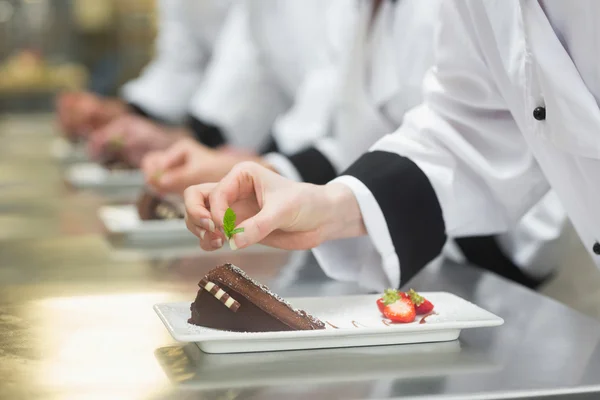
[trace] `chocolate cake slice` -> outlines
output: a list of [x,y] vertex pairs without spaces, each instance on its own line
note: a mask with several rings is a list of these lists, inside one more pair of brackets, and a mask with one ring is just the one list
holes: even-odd
[[123,151],[123,144],[121,139],[114,139],[109,142],[107,147],[102,158],[101,163],[103,166],[112,171],[115,170],[127,170],[134,169],[134,166],[127,160]]
[[184,218],[184,212],[181,206],[173,199],[165,198],[161,198],[147,191],[145,191],[139,198],[137,205],[139,215],[142,220],[157,220],[180,219]]
[[192,324],[215,329],[243,332],[260,332],[325,329],[323,322],[301,310],[294,309],[291,305],[267,288],[246,275],[244,271],[231,264],[225,264],[211,270],[199,283],[200,289],[195,300],[191,306],[191,318],[187,321]]

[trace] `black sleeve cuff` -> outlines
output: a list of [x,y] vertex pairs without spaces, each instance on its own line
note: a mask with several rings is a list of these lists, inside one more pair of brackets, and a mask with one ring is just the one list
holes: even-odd
[[188,125],[192,131],[195,138],[201,143],[209,147],[214,148],[218,147],[222,145],[226,144],[226,139],[223,133],[219,127],[204,122],[190,115]]
[[326,184],[337,176],[335,169],[327,157],[315,148],[311,147],[301,151],[289,157],[290,162],[292,163],[302,178],[304,182],[321,185]]
[[127,103],[128,106],[131,112],[137,115],[165,125],[169,125],[172,124],[162,118],[159,117],[148,112],[142,107],[134,103]]
[[402,285],[410,279],[432,260],[439,255],[446,241],[445,226],[441,208],[434,190],[428,178],[422,170],[411,160],[393,153],[381,151],[374,151],[365,154],[354,163],[343,175],[353,176],[361,181],[371,191],[384,215],[395,250],[400,262]]
[[500,246],[496,236],[480,236],[476,237],[467,237],[454,239],[465,257],[468,263],[475,265],[483,269],[494,273],[512,281],[533,289],[537,288],[547,280],[545,279],[539,279],[529,275],[513,262]]
[[259,152],[260,155],[265,155],[269,153],[278,152],[279,152],[279,148],[275,139],[273,135],[271,134],[268,139],[267,141],[262,147]]

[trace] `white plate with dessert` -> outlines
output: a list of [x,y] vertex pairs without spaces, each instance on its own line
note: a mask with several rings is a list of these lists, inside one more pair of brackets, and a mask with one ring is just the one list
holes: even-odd
[[80,189],[109,189],[142,188],[144,184],[144,177],[142,172],[137,169],[109,169],[97,163],[77,163],[67,167],[65,178],[68,183],[74,187]]
[[149,242],[172,243],[179,243],[184,242],[197,244],[197,239],[187,228],[182,218],[168,219],[144,220],[141,219],[136,205],[116,205],[114,206],[103,206],[98,211],[98,216],[109,234],[122,235],[132,242],[149,243]]
[[135,205],[126,205],[104,206],[99,209],[98,214],[106,229],[111,234],[123,235],[131,242],[158,242],[162,244],[169,243],[196,243],[197,239],[187,228],[184,219],[185,211],[181,200],[175,197],[163,198],[144,190]]
[[[417,298],[426,300],[434,307],[429,313],[419,315],[417,310],[424,302],[418,305],[407,295],[396,291],[397,295],[388,290],[385,296],[367,295],[289,299],[289,303],[250,278],[240,269],[229,263],[211,270],[199,283],[200,289],[194,303],[185,302],[179,303],[157,304],[154,309],[174,339],[183,342],[196,342],[202,351],[209,353],[234,353],[369,346],[440,342],[456,340],[463,329],[500,326],[504,323],[503,319],[453,294],[441,292],[423,293]],[[379,308],[380,297],[388,301],[383,312]]]

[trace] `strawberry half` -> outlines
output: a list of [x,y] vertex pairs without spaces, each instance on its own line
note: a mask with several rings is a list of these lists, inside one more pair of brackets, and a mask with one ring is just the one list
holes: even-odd
[[416,316],[416,310],[414,305],[410,299],[405,298],[401,297],[398,300],[391,304],[386,304],[383,312],[384,316],[393,322],[398,323],[409,323],[413,322]]
[[383,298],[378,298],[376,302],[378,308],[381,313],[383,314],[384,308],[385,308],[385,304]]
[[413,303],[415,307],[417,314],[421,315],[430,313],[434,309],[434,305],[429,301],[412,289],[411,288],[407,294]]
[[380,298],[376,301],[379,311],[383,314],[384,309],[386,305],[391,304],[398,300],[400,297],[399,293],[395,290],[391,289],[386,289],[384,293],[381,298]]

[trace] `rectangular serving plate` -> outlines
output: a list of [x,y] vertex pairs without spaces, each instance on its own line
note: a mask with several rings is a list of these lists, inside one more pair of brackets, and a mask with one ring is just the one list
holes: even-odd
[[[423,293],[435,306],[435,314],[428,316],[425,323],[421,323],[421,316],[409,324],[394,324],[386,325],[376,306],[377,295],[366,295],[288,299],[293,306],[305,310],[326,323],[326,329],[322,330],[252,333],[221,331],[188,324],[187,320],[190,314],[190,303],[176,303],[158,304],[153,307],[173,338],[181,342],[196,342],[202,351],[209,353],[239,353],[292,350],[371,346],[452,341],[458,338],[462,329],[499,326],[504,323],[503,319],[453,294],[442,292]],[[230,312],[224,308],[223,312]]]

